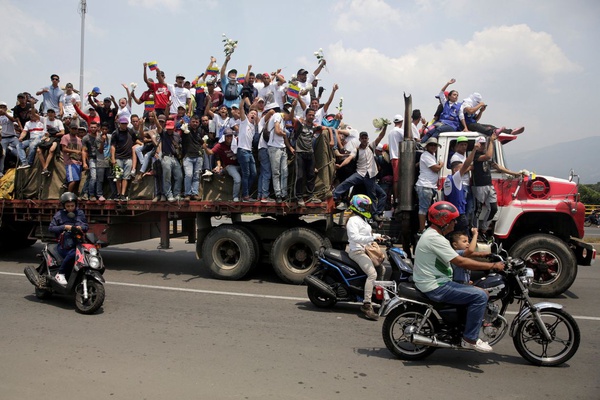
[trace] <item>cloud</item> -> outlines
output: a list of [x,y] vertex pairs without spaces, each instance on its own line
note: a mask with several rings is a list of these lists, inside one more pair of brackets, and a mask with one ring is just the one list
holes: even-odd
[[135,7],[142,7],[152,9],[160,9],[164,10],[175,11],[180,9],[182,5],[182,0],[128,0],[128,5]]
[[334,27],[337,30],[346,33],[353,32],[357,32],[374,29],[378,30],[390,27],[394,24],[402,23],[402,14],[382,0],[344,0],[336,3],[333,7],[333,12],[336,16]]
[[52,36],[57,32],[42,20],[24,12],[19,8],[7,0],[0,0],[0,7],[4,16],[11,16],[3,18],[2,27],[3,36],[0,48],[0,59],[13,64],[18,63],[24,54],[34,54],[34,48],[31,46],[31,42],[35,42],[41,39],[47,39]]

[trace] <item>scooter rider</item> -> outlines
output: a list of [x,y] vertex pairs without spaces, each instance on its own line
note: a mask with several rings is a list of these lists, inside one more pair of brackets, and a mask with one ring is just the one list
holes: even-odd
[[353,215],[349,217],[346,223],[346,227],[349,244],[349,257],[358,264],[363,271],[367,274],[367,279],[364,286],[364,298],[361,310],[367,318],[376,321],[379,319],[379,315],[373,311],[371,300],[375,280],[376,280],[378,273],[371,260],[367,255],[365,251],[365,245],[382,239],[382,235],[372,233],[372,229],[367,219],[371,218],[371,209],[372,201],[367,195],[359,194],[352,197],[348,209],[352,211]]
[[478,338],[479,332],[488,300],[488,293],[477,287],[461,284],[452,281],[453,272],[451,263],[468,270],[504,270],[504,262],[482,262],[459,256],[444,236],[453,231],[459,213],[455,206],[445,201],[439,201],[430,206],[428,213],[428,219],[431,225],[420,238],[415,249],[414,273],[413,277],[416,287],[432,300],[437,302],[461,305],[467,305],[467,313],[465,327],[460,345],[464,348],[484,352],[492,352],[492,346]]
[[65,192],[60,197],[60,201],[64,208],[63,210],[59,210],[54,216],[49,226],[49,231],[55,234],[60,241],[57,247],[58,253],[64,258],[55,277],[56,281],[62,285],[67,285],[65,274],[71,271],[74,264],[76,249],[76,242],[74,237],[73,228],[80,228],[83,232],[87,232],[88,228],[88,224],[84,212],[77,208],[77,196],[71,192]]

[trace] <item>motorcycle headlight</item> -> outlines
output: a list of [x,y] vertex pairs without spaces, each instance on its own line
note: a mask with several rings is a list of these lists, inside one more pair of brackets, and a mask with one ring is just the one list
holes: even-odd
[[534,275],[533,269],[530,268],[526,268],[524,274],[520,275],[520,277],[519,277],[521,281],[525,286],[529,286],[533,283]]
[[90,255],[95,256],[98,254],[98,250],[96,248],[92,247],[88,249],[90,250],[89,251]]
[[101,264],[99,258],[95,256],[90,256],[89,259],[89,264],[91,268],[95,269],[99,269]]

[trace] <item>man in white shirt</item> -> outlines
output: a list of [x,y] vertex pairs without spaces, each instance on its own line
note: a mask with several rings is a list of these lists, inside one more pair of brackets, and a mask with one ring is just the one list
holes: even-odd
[[187,112],[191,104],[191,92],[184,87],[185,77],[180,73],[176,75],[176,84],[167,84],[168,89],[171,94],[171,101],[170,114],[172,115],[177,114],[178,106],[183,106]]
[[[369,137],[367,132],[362,132],[359,134],[360,146],[352,151],[350,155],[340,164],[336,164],[336,169],[340,169],[354,160],[356,160],[356,172],[345,180],[334,190],[333,197],[336,202],[340,201],[343,195],[352,187],[361,183],[365,186],[368,195],[373,202],[373,219],[379,221],[383,221],[383,213],[387,196],[385,192],[376,182],[377,168],[375,157],[375,150],[378,145],[385,135],[387,126],[385,125],[373,143],[369,143]],[[336,208],[343,210],[347,207],[344,202],[340,202]]]
[[268,128],[270,135],[268,145],[268,151],[271,168],[273,184],[277,203],[282,203],[287,194],[287,186],[288,174],[286,146],[293,155],[294,149],[289,142],[287,136],[285,128],[285,122],[290,121],[293,117],[292,110],[294,105],[285,104],[282,113],[275,113],[268,123]]
[[64,103],[64,116],[68,116],[77,119],[78,116],[75,110],[74,103],[81,109],[81,99],[79,95],[73,89],[72,83],[67,83],[65,87],[64,100],[63,105]]
[[418,215],[419,221],[419,235],[425,230],[426,217],[429,208],[433,202],[433,199],[436,193],[438,180],[438,173],[443,166],[443,160],[436,161],[436,153],[439,146],[437,138],[430,138],[424,143],[425,151],[421,156],[419,163],[420,170],[418,179],[415,185],[415,189],[418,195],[419,207]]
[[403,116],[400,114],[395,115],[393,120],[394,126],[388,135],[389,150],[390,160],[393,172],[393,194],[396,201],[399,197],[398,185],[399,177],[399,170],[398,166],[399,162],[399,145],[403,140],[404,136],[404,132],[402,128],[403,122]]

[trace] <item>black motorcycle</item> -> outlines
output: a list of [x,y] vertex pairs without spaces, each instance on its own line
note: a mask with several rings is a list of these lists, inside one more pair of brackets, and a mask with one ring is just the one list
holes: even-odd
[[[506,251],[500,249],[500,254],[491,255],[492,261],[504,261],[506,266],[504,271],[490,274],[476,281],[473,285],[488,291],[489,300],[479,338],[493,345],[499,342],[507,332],[512,336],[514,345],[521,356],[533,364],[543,366],[556,366],[569,360],[576,352],[580,343],[580,330],[574,318],[563,309],[562,305],[548,302],[533,304],[528,294],[528,288],[533,280],[533,269],[527,268],[523,260],[508,257]],[[466,307],[432,302],[411,283],[399,283],[398,296],[391,300],[385,310],[386,316],[382,330],[383,339],[387,348],[398,357],[405,360],[416,360],[426,358],[438,348],[461,349],[461,340],[466,318]],[[505,317],[508,306],[516,300],[520,305],[519,311],[510,326]]]
[[600,228],[600,217],[598,211],[599,210],[593,210],[591,214],[585,217],[584,224],[585,227],[589,227],[593,225],[595,225]]
[[[322,308],[331,308],[338,302],[363,302],[364,288],[367,276],[358,265],[349,256],[346,251],[322,247],[318,254],[318,264],[314,273],[306,277],[304,281],[307,286],[307,293],[310,300],[315,306]],[[385,304],[395,295],[398,282],[409,280],[412,275],[412,267],[406,253],[399,248],[393,246],[394,239],[386,238],[383,243],[386,247],[386,253],[391,269],[391,275],[388,281],[375,281],[374,291],[375,303]],[[380,307],[379,312],[383,311],[385,307]]]
[[38,268],[25,267],[24,272],[29,281],[35,286],[35,295],[40,299],[46,299],[55,294],[75,296],[75,304],[77,311],[86,314],[91,314],[97,311],[103,304],[105,297],[104,280],[103,275],[105,268],[99,250],[102,244],[93,233],[85,233],[76,226],[73,230],[76,246],[76,255],[73,269],[67,279],[67,285],[65,286],[56,281],[55,276],[62,262],[63,258],[58,251],[57,244],[46,244],[41,254],[37,254],[42,260]]

